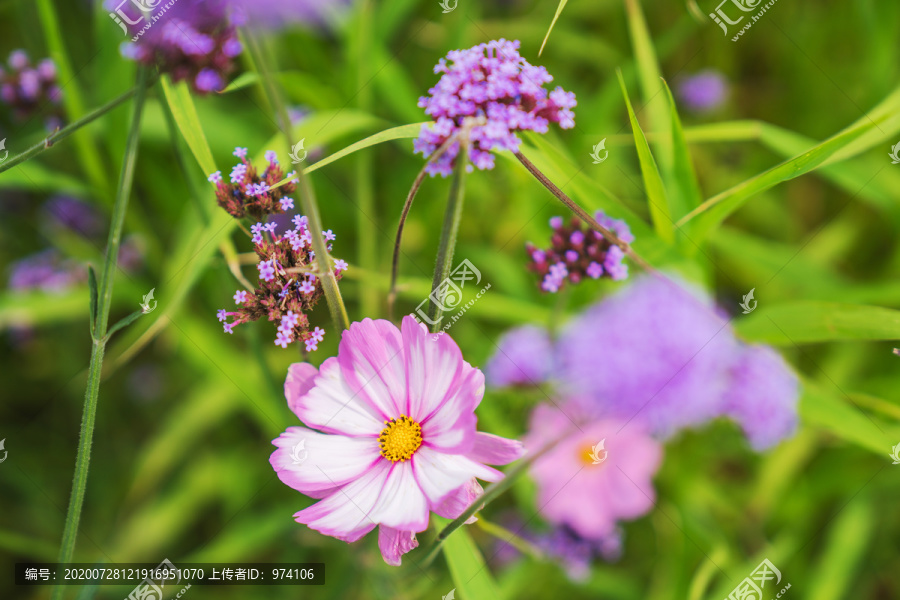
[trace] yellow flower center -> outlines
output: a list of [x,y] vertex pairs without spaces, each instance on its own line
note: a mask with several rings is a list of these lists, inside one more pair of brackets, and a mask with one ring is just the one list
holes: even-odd
[[594,464],[594,460],[593,447],[590,445],[586,445],[588,446],[583,447],[579,453],[579,455],[584,465],[590,465]]
[[399,419],[393,419],[384,422],[386,426],[379,436],[380,454],[392,462],[404,461],[410,459],[422,443],[422,430],[421,425],[405,415],[401,415]]

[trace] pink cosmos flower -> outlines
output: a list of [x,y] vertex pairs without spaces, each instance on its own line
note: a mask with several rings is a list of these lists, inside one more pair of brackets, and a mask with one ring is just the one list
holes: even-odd
[[399,331],[390,321],[365,319],[344,332],[337,356],[327,359],[318,371],[306,362],[291,365],[284,388],[289,407],[307,427],[290,427],[272,443],[278,447],[269,460],[281,480],[292,488],[322,501],[296,513],[294,519],[320,532],[347,542],[355,542],[379,525],[379,547],[386,563],[399,566],[402,555],[418,546],[415,534],[427,529],[430,511],[447,518],[457,518],[482,490],[476,479],[492,482],[502,479],[502,473],[484,464],[507,464],[523,455],[522,443],[477,431],[474,411],[484,394],[484,375],[464,360],[457,345],[446,335],[433,342],[426,328],[407,315]]
[[[529,471],[538,485],[537,503],[542,516],[552,524],[568,526],[584,539],[603,540],[615,534],[617,521],[639,518],[653,507],[655,494],[652,481],[662,459],[662,446],[633,423],[622,430],[622,422],[610,419],[590,422],[568,436],[534,462]],[[529,432],[525,439],[525,448],[533,452],[558,439],[561,433],[572,427],[570,419],[560,409],[540,404],[532,413]],[[602,440],[604,449],[598,448]]]

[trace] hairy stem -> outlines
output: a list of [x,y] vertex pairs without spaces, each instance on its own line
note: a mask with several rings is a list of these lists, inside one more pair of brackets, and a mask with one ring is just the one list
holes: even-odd
[[[464,194],[466,171],[468,163],[468,131],[465,125],[459,136],[459,152],[455,158],[456,164],[454,169],[448,201],[443,224],[432,284],[432,293],[440,288],[443,281],[449,277],[452,269],[452,261],[464,204]],[[437,333],[440,329],[440,323],[443,311],[435,301],[429,302],[428,318],[432,333]]]
[[[70,563],[73,556],[86,488],[93,434],[96,418],[103,358],[107,341],[106,337],[111,303],[114,275],[117,264],[123,226],[131,191],[140,135],[140,124],[148,79],[146,68],[139,68],[132,119],[113,209],[107,245],[107,253],[99,285],[96,319],[91,324],[93,342],[73,484],[58,561],[62,563]],[[58,585],[54,588],[52,598],[57,600],[62,597],[63,587]]]
[[[136,94],[136,88],[125,93],[81,118],[49,135],[45,138],[25,151],[0,164],[0,173],[5,171],[39,154],[50,147],[118,106]],[[156,80],[154,78],[148,81],[148,88]]]
[[451,534],[462,526],[473,515],[495,500],[509,489],[518,477],[524,473],[533,462],[548,452],[560,442],[574,433],[579,428],[573,423],[566,431],[534,453],[521,460],[504,475],[503,479],[488,486],[482,495],[472,502],[459,516],[440,531],[425,553],[424,559],[418,563],[420,568],[425,569],[434,561],[444,542]]
[[397,283],[399,271],[399,261],[402,238],[405,223],[415,198],[427,172],[427,168],[444,154],[457,137],[454,133],[433,153],[418,174],[406,198],[399,222],[393,252],[390,290],[388,296],[388,313],[390,321],[394,319],[394,308],[397,292]]

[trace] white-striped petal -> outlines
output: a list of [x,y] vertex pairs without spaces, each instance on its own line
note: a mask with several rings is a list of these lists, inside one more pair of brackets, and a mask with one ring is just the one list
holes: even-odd
[[354,438],[338,435],[327,435],[302,427],[290,427],[272,443],[279,448],[271,454],[270,462],[281,480],[291,487],[304,493],[326,490],[340,486],[359,477],[377,461],[384,459],[380,456],[377,439],[373,437],[360,437]]
[[344,378],[337,358],[329,358],[322,365],[314,381],[314,387],[296,401],[292,407],[300,419],[308,426],[329,433],[335,433],[351,436],[378,436],[384,426],[379,414],[353,392]]

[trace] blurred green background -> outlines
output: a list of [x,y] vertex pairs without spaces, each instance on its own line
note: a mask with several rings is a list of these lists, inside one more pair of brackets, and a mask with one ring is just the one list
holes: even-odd
[[[573,584],[558,565],[526,558],[490,568],[501,598],[720,599],[765,557],[779,567],[794,599],[900,599],[900,466],[891,465],[890,446],[900,443],[899,358],[890,352],[900,335],[900,168],[886,155],[900,139],[900,3],[780,0],[736,43],[708,18],[714,2],[575,0],[566,4],[540,58],[537,53],[557,9],[557,2],[463,0],[447,15],[435,1],[357,2],[335,26],[267,32],[264,41],[289,104],[310,111],[296,132],[322,158],[381,130],[426,120],[416,101],[438,80],[431,68],[447,51],[502,37],[522,40],[521,54],[577,96],[576,129],[526,137],[524,151],[582,206],[626,218],[638,237],[634,248],[655,266],[702,283],[733,313],[742,295],[755,287],[760,310],[734,322],[744,339],[775,344],[804,379],[800,433],[770,452],[756,456],[732,426],[719,424],[671,439],[657,480],[658,505],[649,515],[625,526],[624,554],[616,564],[598,563],[587,583]],[[124,232],[144,258],[115,281],[112,323],[135,310],[152,287],[159,307],[113,338],[106,357],[87,493],[76,553],[77,561],[204,562],[325,562],[328,584],[322,587],[191,587],[189,598],[437,599],[457,586],[442,558],[424,572],[414,551],[399,569],[383,564],[374,534],[350,546],[294,523],[291,515],[311,501],[280,483],[268,463],[272,439],[296,421],[279,391],[288,365],[301,359],[296,350],[273,347],[274,326],[260,321],[226,336],[214,315],[239,287],[218,248],[228,234],[240,253],[251,249],[240,230],[228,231],[203,173],[178,132],[167,125],[157,84],[145,108],[136,178]],[[0,432],[9,455],[0,468],[0,598],[48,598],[50,587],[26,591],[11,582],[14,561],[55,561],[70,493],[90,350],[87,285],[81,282],[57,293],[0,290]],[[565,212],[510,156],[498,156],[496,169],[469,176],[457,257],[469,258],[493,287],[451,330],[469,363],[483,367],[502,331],[519,323],[549,324],[600,298],[618,284],[589,282],[575,289],[562,307],[555,296],[542,295],[525,267],[524,241],[545,242],[548,218]],[[655,234],[617,68],[655,153],[671,144],[667,96],[658,74],[673,88],[703,69],[718,70],[729,84],[723,106],[703,115],[678,106],[703,199],[713,198],[851,126],[869,130],[831,153],[817,170],[754,194],[707,235],[694,238],[692,229],[670,246]],[[15,261],[52,246],[78,262],[101,266],[105,232],[97,241],[51,227],[41,206],[57,194],[71,195],[94,205],[108,219],[128,133],[128,101],[83,131],[0,176],[0,257],[6,282]],[[402,203],[423,161],[406,138],[366,148],[312,172],[325,227],[338,234],[333,253],[352,265],[341,286],[352,320],[384,316],[391,250]],[[120,32],[103,10],[86,2],[0,1],[0,56],[22,47],[34,58],[64,56],[74,77],[62,81],[70,112],[74,95],[83,114],[133,87],[135,68],[119,55]],[[234,146],[247,146],[253,157],[275,147],[275,126],[260,87],[247,78],[242,88],[194,100],[218,169],[228,172]],[[427,295],[449,183],[431,178],[423,185],[406,227],[401,265],[401,312],[408,312]],[[489,391],[478,412],[481,430],[518,438],[540,393]],[[529,519],[535,512],[532,484],[524,479],[484,512],[488,521],[514,509]],[[0,134],[12,156],[45,136],[37,120],[24,126],[2,120]],[[336,353],[337,342],[323,301],[312,320],[330,332],[310,360],[316,364]],[[484,557],[495,553],[495,539],[476,526],[468,528]],[[83,597],[120,598],[131,587],[88,589]],[[588,153],[604,137],[610,159],[594,166]],[[253,69],[246,52],[235,78]],[[56,15],[60,36],[55,36],[47,11]],[[786,331],[772,327],[769,318],[793,326]],[[435,530],[419,536],[425,547]]]

